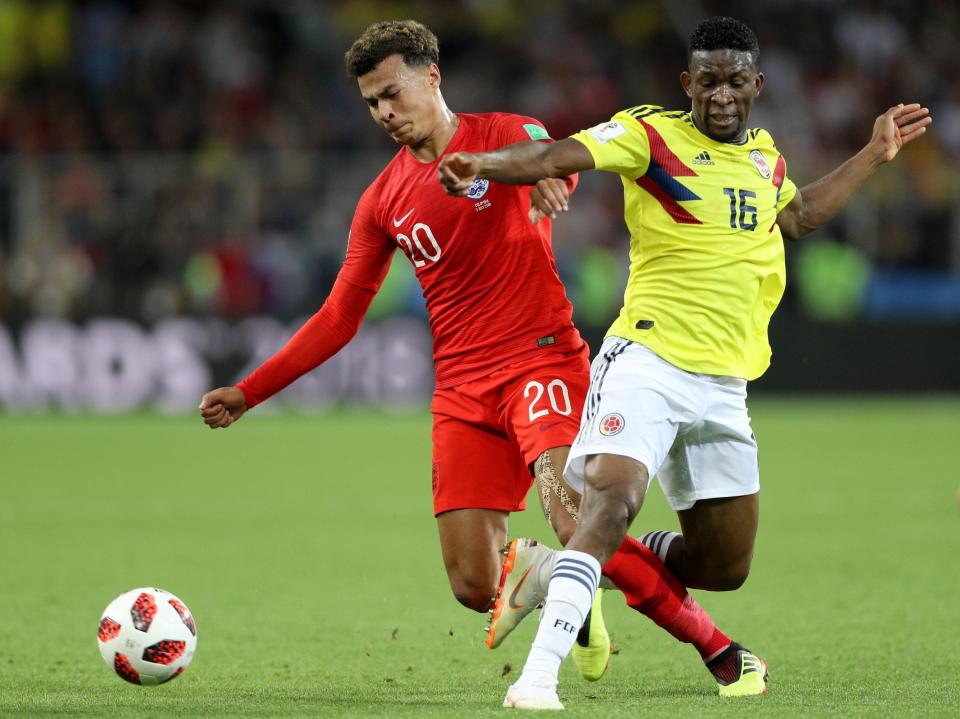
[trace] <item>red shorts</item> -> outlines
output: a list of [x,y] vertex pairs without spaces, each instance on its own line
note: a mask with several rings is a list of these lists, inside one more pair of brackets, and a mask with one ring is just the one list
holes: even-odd
[[571,445],[578,432],[581,412],[589,383],[589,350],[585,343],[581,350],[571,353],[549,353],[504,367],[485,377],[435,392],[432,403],[433,423],[433,490],[435,515],[456,509],[477,508],[516,511],[525,509],[525,498],[533,480],[531,465],[547,449]]

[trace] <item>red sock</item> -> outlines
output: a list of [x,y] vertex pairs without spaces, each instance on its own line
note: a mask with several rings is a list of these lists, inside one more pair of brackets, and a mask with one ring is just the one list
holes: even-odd
[[731,643],[730,639],[716,627],[712,619],[670,572],[656,554],[638,540],[628,536],[610,560],[603,568],[603,573],[624,593],[628,605],[647,616],[680,641],[693,644],[705,661],[717,655]]

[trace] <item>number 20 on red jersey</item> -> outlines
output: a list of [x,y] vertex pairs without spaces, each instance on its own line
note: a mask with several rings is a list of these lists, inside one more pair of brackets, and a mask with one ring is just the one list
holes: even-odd
[[433,232],[429,226],[423,223],[415,223],[409,236],[401,233],[397,235],[396,241],[408,256],[416,268],[424,267],[429,262],[434,263],[438,261],[442,253],[441,248]]

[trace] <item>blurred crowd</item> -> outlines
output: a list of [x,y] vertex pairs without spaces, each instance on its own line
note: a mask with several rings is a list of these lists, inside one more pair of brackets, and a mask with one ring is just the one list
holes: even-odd
[[[750,124],[771,129],[798,185],[814,180],[861,147],[869,139],[874,117],[894,103],[916,101],[930,106],[935,122],[925,138],[876,175],[848,210],[803,247],[790,247],[794,285],[786,303],[822,316],[858,314],[872,275],[960,283],[960,81],[955,58],[960,39],[960,5],[954,0],[768,0],[764,3],[648,0],[435,0],[431,2],[280,0],[177,2],[170,0],[0,0],[0,319],[15,322],[37,315],[83,318],[104,313],[151,321],[174,315],[217,315],[229,318],[265,312],[288,320],[319,307],[340,265],[355,201],[396,149],[373,122],[343,68],[342,54],[369,22],[413,16],[435,30],[440,40],[444,97],[456,112],[507,110],[536,116],[557,138],[605,119],[621,108],[644,102],[686,108],[679,84],[688,33],[705,15],[730,14],[746,21],[759,36],[766,83]],[[556,225],[555,243],[560,264],[582,321],[604,323],[618,306],[626,271],[626,243],[619,183],[607,176],[584,180],[571,209]],[[419,310],[419,298],[405,263],[396,262],[379,311]]]

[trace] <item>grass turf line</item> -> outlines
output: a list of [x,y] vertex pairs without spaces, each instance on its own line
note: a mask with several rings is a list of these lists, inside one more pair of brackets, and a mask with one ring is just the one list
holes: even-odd
[[[444,575],[430,502],[429,417],[353,412],[317,417],[251,414],[228,432],[204,430],[193,417],[0,417],[0,587],[0,716],[264,716],[504,716],[499,704],[508,683],[518,675],[535,628],[529,620],[495,653],[481,645],[483,618],[456,605]],[[722,702],[692,649],[678,644],[611,594],[604,605],[618,650],[605,680],[588,685],[566,661],[559,690],[571,716],[636,715],[651,717],[949,716],[960,701],[955,611],[960,582],[956,552],[960,519],[955,497],[960,469],[960,403],[952,400],[759,400],[751,405],[760,446],[763,486],[760,534],[751,579],[738,593],[696,593],[721,626],[770,662],[772,679],[767,697]],[[198,619],[199,645],[194,663],[180,679],[158,688],[131,687],[114,676],[99,658],[94,639],[98,615],[115,594],[141,584],[166,587],[186,600]],[[652,491],[633,532],[677,526],[659,491]],[[529,511],[512,519],[513,532],[549,538],[533,495]]]

